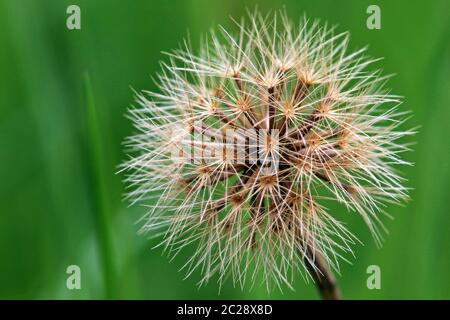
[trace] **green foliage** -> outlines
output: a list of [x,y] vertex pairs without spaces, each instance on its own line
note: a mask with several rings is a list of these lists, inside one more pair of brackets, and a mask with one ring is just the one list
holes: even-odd
[[[68,1],[23,1],[7,0],[0,3],[0,298],[66,298],[70,299],[113,298],[317,298],[314,287],[300,279],[296,282],[296,292],[266,293],[264,286],[242,291],[228,284],[219,292],[215,283],[196,289],[196,275],[183,281],[184,274],[178,270],[191,249],[185,251],[171,262],[161,254],[161,249],[150,250],[158,242],[137,234],[138,226],[134,223],[146,210],[142,207],[127,208],[127,203],[122,201],[123,185],[116,166],[125,158],[121,143],[132,130],[130,122],[124,116],[126,109],[133,100],[132,88],[154,90],[155,86],[151,79],[159,69],[158,61],[165,58],[161,52],[176,48],[189,31],[193,47],[200,42],[200,37],[218,24],[234,28],[229,16],[238,18],[254,7],[254,1],[93,1],[77,0],[82,12],[82,30],[68,30],[65,23]],[[350,30],[354,49],[369,44],[370,55],[386,57],[379,65],[388,73],[398,74],[388,83],[394,93],[405,96],[404,110],[412,110],[414,116],[405,126],[421,125],[419,133],[410,140],[418,142],[404,158],[416,164],[403,172],[410,182],[412,200],[404,207],[387,207],[387,211],[396,218],[392,221],[385,220],[390,232],[382,249],[377,249],[361,221],[352,213],[336,212],[336,216],[348,223],[366,246],[355,246],[356,259],[350,257],[353,265],[343,263],[339,281],[345,297],[358,299],[371,298],[450,298],[450,219],[448,213],[448,195],[450,188],[450,157],[448,140],[450,117],[450,6],[447,0],[425,1],[339,1],[260,0],[257,7],[264,12],[285,6],[290,18],[297,19],[303,14],[339,25],[338,31]],[[82,275],[82,290],[66,290],[66,267],[72,264],[80,265]],[[366,7],[375,2],[381,6],[382,30],[366,29]],[[366,267],[372,264],[380,265],[382,274],[382,289],[371,291],[366,288]]]

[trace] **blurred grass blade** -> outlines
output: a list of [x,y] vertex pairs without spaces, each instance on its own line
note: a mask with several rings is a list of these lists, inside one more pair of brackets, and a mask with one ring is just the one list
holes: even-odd
[[110,299],[115,297],[115,284],[116,276],[112,244],[110,223],[108,197],[106,183],[106,175],[104,171],[104,155],[101,140],[100,128],[98,120],[98,111],[95,104],[89,72],[84,74],[84,87],[86,102],[87,130],[87,141],[90,161],[89,172],[90,180],[93,187],[91,196],[94,207],[94,217],[96,228],[98,246],[102,270],[105,294],[106,298]]

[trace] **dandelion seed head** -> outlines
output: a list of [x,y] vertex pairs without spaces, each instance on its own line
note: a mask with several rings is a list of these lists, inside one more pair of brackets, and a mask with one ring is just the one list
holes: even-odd
[[136,99],[138,106],[129,111],[137,132],[126,140],[132,157],[122,167],[129,173],[126,179],[131,191],[127,195],[132,202],[151,203],[143,221],[143,230],[161,238],[161,244],[172,256],[188,246],[196,246],[196,250],[183,267],[189,275],[197,269],[202,273],[201,285],[216,275],[220,284],[228,277],[241,286],[255,282],[259,273],[269,290],[273,285],[291,287],[297,273],[305,274],[305,260],[314,267],[315,258],[308,253],[312,249],[323,257],[328,265],[339,272],[339,262],[353,254],[352,247],[358,240],[324,205],[329,199],[338,202],[343,209],[360,215],[377,243],[381,243],[384,231],[382,220],[387,204],[402,202],[408,198],[404,180],[394,168],[408,163],[401,159],[401,153],[410,150],[399,139],[414,132],[400,130],[406,114],[399,111],[400,98],[383,89],[387,78],[378,71],[371,71],[371,65],[378,60],[366,56],[364,49],[353,52],[348,51],[348,34],[303,18],[297,26],[282,12],[264,16],[255,13],[238,23],[235,35],[221,27],[220,34],[212,33],[197,54],[186,44],[181,49],[171,52],[157,80],[158,91],[139,93]]

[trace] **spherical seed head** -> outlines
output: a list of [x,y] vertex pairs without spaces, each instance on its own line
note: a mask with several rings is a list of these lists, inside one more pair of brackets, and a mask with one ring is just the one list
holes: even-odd
[[229,275],[241,285],[255,280],[258,273],[270,289],[270,284],[291,286],[296,271],[304,269],[306,262],[314,267],[316,258],[310,252],[320,254],[332,268],[339,270],[339,260],[352,251],[351,246],[357,238],[322,205],[325,200],[334,200],[362,217],[377,243],[381,242],[383,204],[396,203],[408,198],[401,179],[392,166],[405,163],[398,155],[408,147],[398,143],[398,139],[412,132],[396,130],[405,114],[398,111],[399,99],[382,89],[386,79],[377,71],[370,72],[367,67],[377,60],[364,57],[365,49],[347,53],[348,35],[303,19],[299,25],[292,24],[283,12],[264,17],[256,13],[249,15],[248,22],[237,23],[239,31],[235,36],[222,28],[219,35],[213,33],[197,55],[188,47],[170,53],[170,63],[164,65],[158,81],[159,93],[146,92],[136,96],[140,106],[129,111],[138,132],[127,141],[135,155],[123,166],[131,171],[126,181],[134,188],[128,195],[134,202],[154,198],[142,229],[163,237],[162,244],[173,254],[188,245],[197,245],[197,250],[184,266],[190,275],[196,268],[202,272],[202,283],[217,274],[220,283]]

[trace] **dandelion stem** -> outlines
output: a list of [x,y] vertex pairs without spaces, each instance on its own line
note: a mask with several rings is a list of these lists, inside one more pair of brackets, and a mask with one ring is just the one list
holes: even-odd
[[334,276],[327,263],[321,254],[316,250],[315,250],[308,245],[304,259],[305,266],[312,277],[317,287],[319,293],[324,300],[340,300],[342,299],[340,291],[338,287]]

